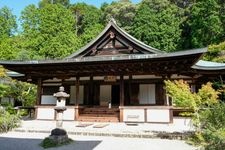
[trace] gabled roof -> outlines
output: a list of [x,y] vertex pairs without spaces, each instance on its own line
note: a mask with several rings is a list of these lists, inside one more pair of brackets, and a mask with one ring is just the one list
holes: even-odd
[[114,19],[111,19],[108,24],[102,32],[94,39],[85,46],[71,55],[67,57],[66,58],[66,59],[71,58],[83,57],[84,56],[93,49],[94,46],[102,44],[100,42],[104,40],[102,39],[107,37],[105,36],[111,33],[109,32],[114,32],[114,34],[116,33],[124,39],[127,43],[132,44],[137,47],[141,49],[144,53],[145,54],[157,54],[166,53],[147,45],[133,37],[134,36],[129,35],[129,34],[119,27],[117,25]]

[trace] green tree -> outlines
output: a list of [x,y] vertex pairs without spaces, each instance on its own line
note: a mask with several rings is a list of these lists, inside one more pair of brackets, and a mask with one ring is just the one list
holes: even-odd
[[186,82],[182,80],[176,81],[178,80],[172,81],[167,80],[169,81],[164,81],[165,83],[166,89],[168,96],[172,97],[173,99],[173,105],[177,107],[187,108],[193,110],[193,114],[192,112],[193,118],[194,124],[195,124],[198,130],[200,130],[201,126],[200,117],[201,112],[212,107],[213,105],[218,103],[219,93],[219,92],[213,89],[212,85],[213,84],[209,82],[204,85],[202,85],[201,89],[199,89],[198,93],[192,92],[191,91],[190,87],[187,82]]
[[215,44],[221,42],[222,38],[222,36],[224,33],[223,24],[220,17],[220,5],[218,4],[218,0],[206,0],[208,1],[202,0],[198,0],[192,5],[190,9],[191,15],[190,19],[188,20],[191,30],[191,43],[193,47],[205,47],[211,44]]
[[16,19],[15,15],[13,15],[10,9],[6,7],[4,7],[0,9],[0,59],[4,60],[13,59],[16,57],[18,51],[17,44],[17,39],[15,35],[14,37],[14,33],[15,33],[17,28]]
[[66,7],[68,7],[70,4],[70,0],[42,0],[39,2],[39,6],[40,8],[44,7],[49,4],[60,4]]
[[102,5],[102,9],[104,10],[103,15],[103,22],[105,22],[105,23],[112,18],[114,18],[117,22],[117,24],[128,32],[132,31],[131,30],[131,28],[133,21],[133,20],[135,16],[137,8],[137,5],[133,4],[131,1],[127,0],[121,0],[117,2],[113,2],[109,5],[105,5],[107,4]]
[[59,4],[49,4],[42,8],[37,8],[33,5],[28,6],[22,13],[22,17],[21,18],[24,31],[23,35],[25,40],[23,45],[25,50],[32,54],[31,55],[32,59],[36,55],[46,59],[53,58],[62,58],[70,54],[74,51],[80,48],[81,42],[79,38],[75,35],[75,31],[74,27],[75,21],[72,12]]
[[7,77],[6,72],[6,71],[3,66],[0,65],[0,105],[1,103],[1,98],[5,96],[6,95],[9,88],[6,84],[5,86],[4,83],[3,84],[5,78]]
[[17,27],[16,20],[16,16],[12,14],[11,10],[7,7],[4,7],[0,9],[0,41],[2,37],[3,38],[12,36],[15,31],[16,31]]
[[184,12],[182,17],[184,20],[180,26],[181,30],[182,28],[181,40],[179,46],[180,44],[181,49],[191,49],[195,47],[192,46],[191,39],[192,41],[191,36],[191,28],[188,22],[190,20],[191,16],[191,9],[190,11],[191,6],[195,3],[195,0],[170,0],[171,2],[179,7],[180,7],[180,9]]
[[223,31],[221,39],[225,39],[225,1],[223,0],[217,0],[220,2],[218,2],[220,6],[219,16],[222,23]]
[[225,63],[225,42],[222,42],[216,45],[209,45],[208,47],[208,51],[204,57],[203,56],[204,60],[212,61],[216,62]]
[[38,8],[34,5],[29,5],[22,11],[20,21],[21,19],[21,23],[23,30],[21,37],[22,40],[23,38],[23,42],[21,42],[22,48],[18,56],[19,58],[17,59],[35,59],[38,57],[43,58],[43,56],[40,56],[39,51],[43,40],[41,36],[40,37],[41,33],[39,29],[40,19],[40,13]]
[[84,45],[88,43],[91,40],[98,35],[103,28],[103,26],[100,21],[102,12],[100,12],[102,11],[94,6],[85,4],[86,3],[76,3],[70,7],[70,10],[73,12],[75,20],[76,20],[75,25],[76,35],[80,37],[82,41],[82,45]]
[[181,31],[180,26],[183,20],[182,15],[182,10],[178,7],[167,0],[143,0],[140,4],[134,19],[134,23],[132,27],[132,35],[133,35],[138,39],[142,41],[147,44],[159,49],[166,51],[174,51],[178,49],[181,38],[181,34],[182,30]]
[[70,8],[74,15],[74,17],[76,20],[76,22],[75,27],[77,31],[77,35],[81,35],[86,29],[96,24],[98,24],[100,23],[101,13],[102,13],[100,9],[96,8],[97,7],[90,5],[85,4],[87,3],[77,3],[73,5]]
[[17,58],[17,56],[21,49],[20,44],[21,46],[20,42],[22,42],[19,37],[20,36],[15,36],[11,37],[6,38],[8,37],[6,37],[1,39],[0,42],[0,59],[3,60],[12,60]]
[[25,82],[17,81],[18,80],[13,80],[11,79],[10,83],[7,85],[9,85],[9,89],[10,89],[8,92],[7,96],[10,97],[11,97],[18,101],[22,102],[22,105],[25,106],[34,106],[36,101],[36,93],[37,89],[35,85]]

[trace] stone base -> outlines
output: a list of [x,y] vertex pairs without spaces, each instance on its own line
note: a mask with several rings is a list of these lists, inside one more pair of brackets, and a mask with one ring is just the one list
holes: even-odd
[[51,131],[51,136],[50,134],[49,139],[53,140],[53,141],[58,144],[67,143],[65,142],[69,141],[69,139],[67,133],[64,129],[56,128]]

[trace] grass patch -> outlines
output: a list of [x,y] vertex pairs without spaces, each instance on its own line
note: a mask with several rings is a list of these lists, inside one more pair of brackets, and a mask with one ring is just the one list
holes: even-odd
[[44,148],[45,149],[53,147],[57,147],[70,144],[74,142],[73,140],[69,138],[66,142],[62,143],[60,143],[60,144],[56,142],[48,137],[44,139],[40,144],[40,146]]

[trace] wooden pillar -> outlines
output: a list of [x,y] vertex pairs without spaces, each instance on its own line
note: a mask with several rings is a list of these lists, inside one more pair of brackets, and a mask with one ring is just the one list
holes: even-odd
[[80,86],[79,81],[79,77],[76,77],[76,94],[75,98],[76,96],[75,103],[75,120],[78,120],[79,116],[79,84]]
[[132,89],[131,91],[132,87],[131,88],[132,83],[131,85],[132,79],[132,75],[129,75],[129,81],[128,85],[129,91],[129,100],[127,104],[130,104],[130,102],[132,95]]
[[79,77],[76,77],[76,93],[75,106],[78,106],[79,104],[79,88],[80,84],[79,83]]
[[88,104],[91,105],[93,104],[94,96],[93,91],[94,93],[93,88],[93,76],[90,76],[90,82],[89,91],[89,95]]
[[[37,92],[36,101],[36,105],[40,105],[41,103],[42,88],[42,79],[40,78],[38,78],[37,83]],[[37,119],[38,109],[36,106],[35,111],[35,119]]]
[[[122,74],[120,77],[120,107],[123,107],[124,105],[124,78]],[[123,122],[123,108],[120,108],[120,122]]]
[[41,103],[42,87],[42,79],[40,78],[38,78],[37,85],[37,94],[36,101],[36,105],[40,105]]
[[124,78],[121,74],[120,79],[120,106],[124,106]]

